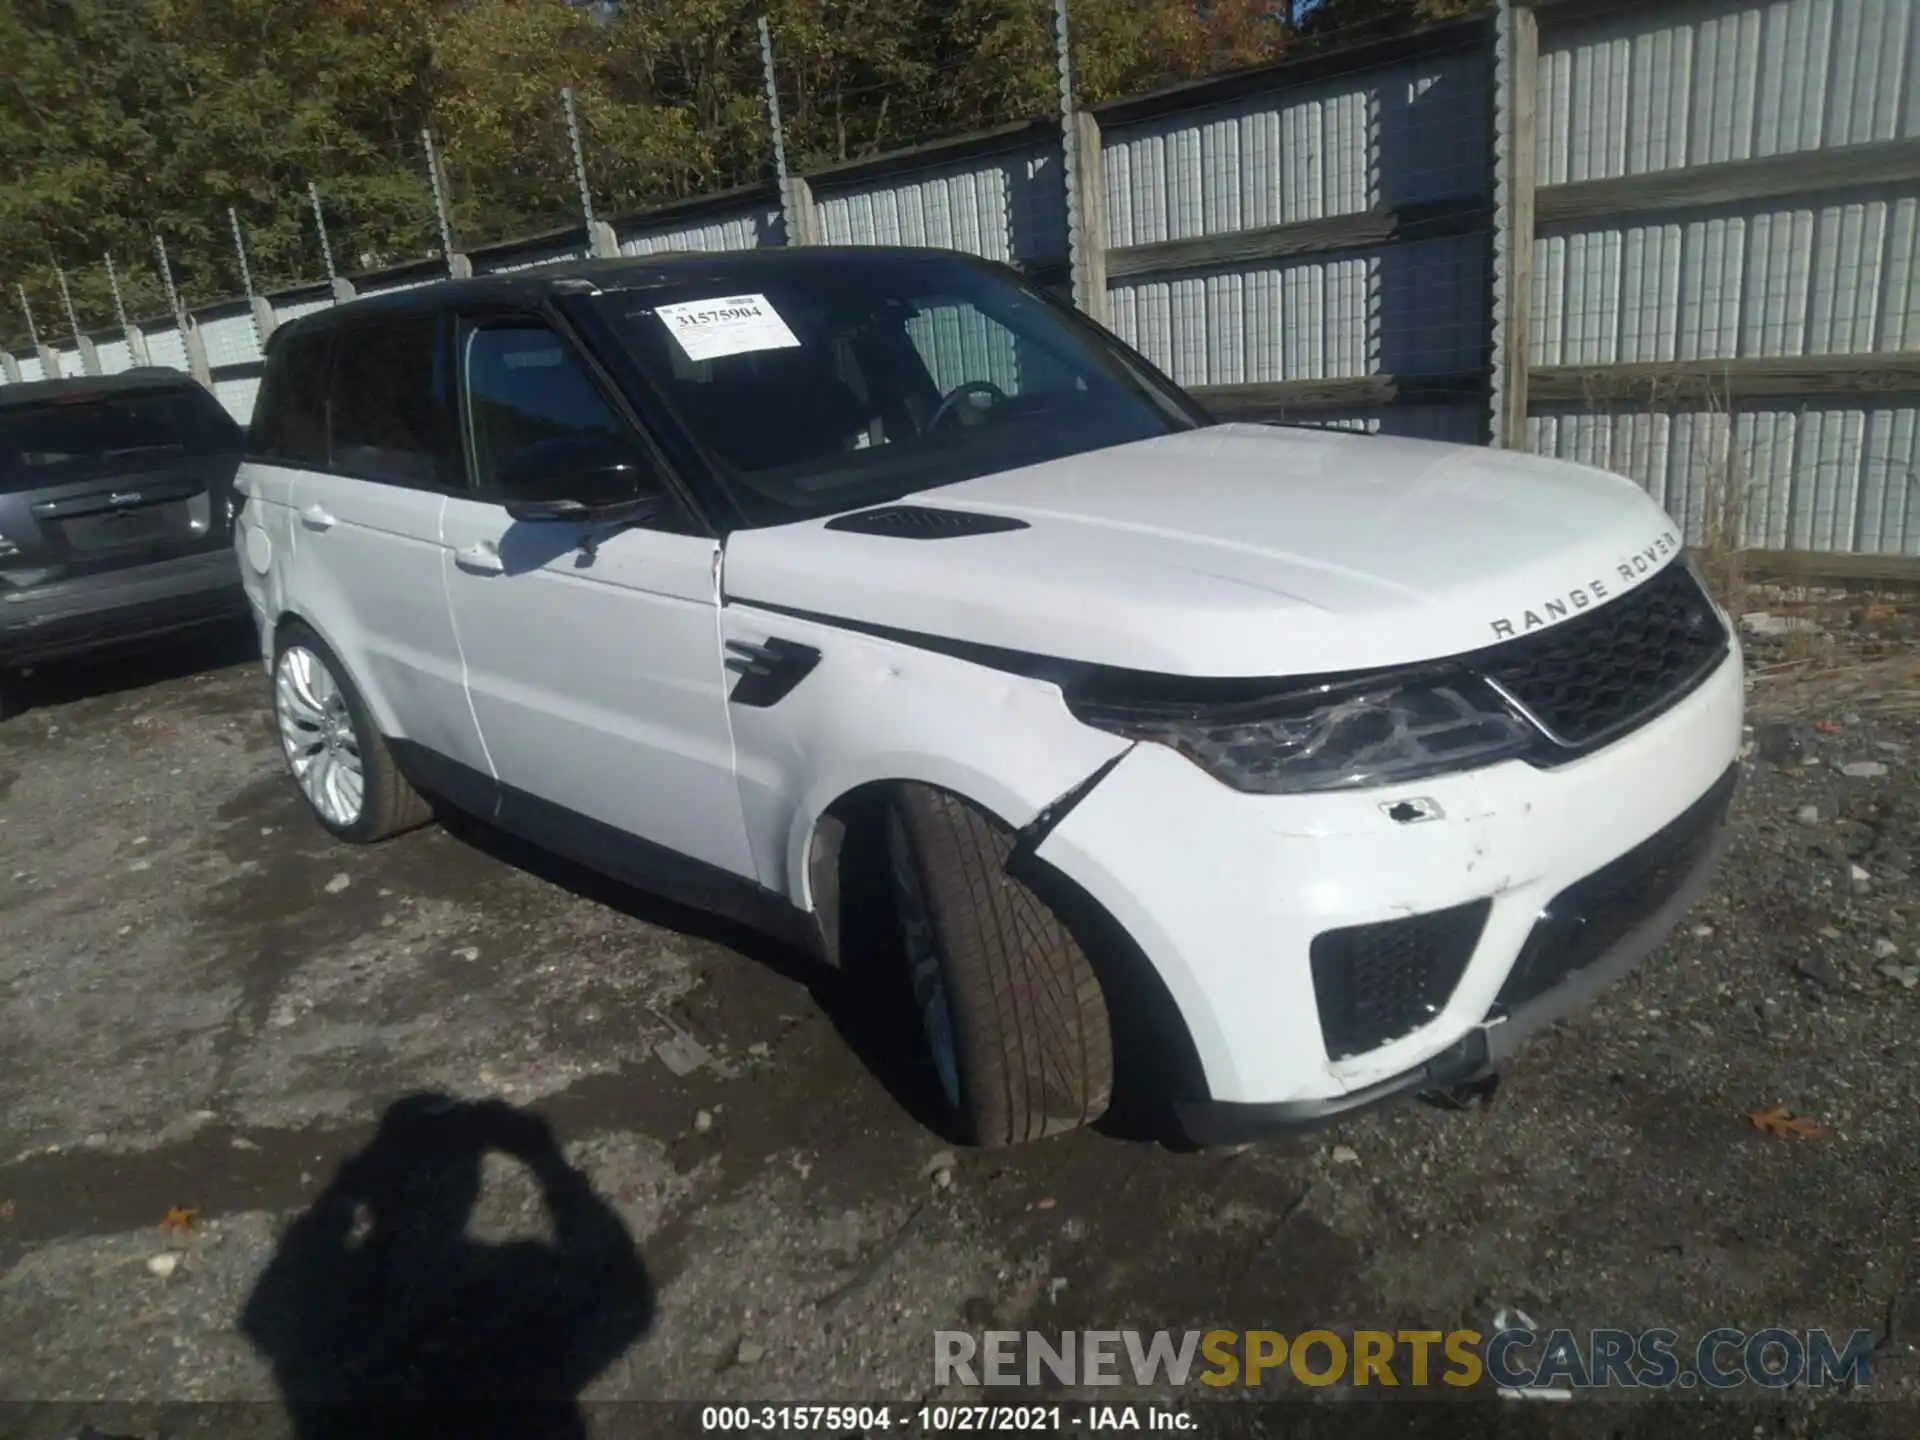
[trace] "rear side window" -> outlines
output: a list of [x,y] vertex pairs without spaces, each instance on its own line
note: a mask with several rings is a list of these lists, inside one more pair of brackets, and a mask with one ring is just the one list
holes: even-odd
[[258,459],[297,467],[319,469],[327,465],[327,365],[331,332],[323,329],[291,336],[272,347],[250,428],[249,453]]
[[342,328],[335,339],[329,391],[330,468],[337,473],[421,488],[451,487],[461,483],[460,456],[440,317],[427,314]]
[[201,387],[194,385],[145,390],[76,394],[26,406],[0,408],[0,493],[17,492],[88,476],[165,462],[170,459],[239,453],[244,447],[243,433],[223,407]]

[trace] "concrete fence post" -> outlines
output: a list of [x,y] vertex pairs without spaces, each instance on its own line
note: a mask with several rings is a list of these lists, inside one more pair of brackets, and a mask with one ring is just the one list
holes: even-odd
[[265,296],[257,294],[251,297],[250,304],[256,330],[263,352],[268,339],[278,324],[277,314],[271,301]]
[[823,243],[816,204],[810,184],[803,176],[790,176],[788,185],[793,221],[799,237],[793,243],[808,245]]
[[204,386],[211,390],[214,382],[204,340],[198,325],[191,316],[183,312],[178,322],[190,373]]
[[1527,0],[1499,0],[1494,19],[1494,201],[1489,440],[1494,447],[1523,450],[1527,447],[1537,152],[1536,87],[1538,60],[1538,19]]
[[814,242],[812,193],[805,181],[791,174],[788,164],[770,26],[764,14],[758,22],[765,93],[785,235],[786,245],[806,245]]
[[63,267],[55,266],[56,273],[65,311],[83,374],[92,376],[102,374],[97,349],[89,336],[83,334],[79,326],[69,284]]
[[1074,113],[1071,130],[1074,153],[1074,185],[1078,200],[1079,271],[1084,292],[1082,309],[1089,317],[1104,325],[1110,323],[1110,306],[1107,288],[1106,247],[1107,227],[1101,133],[1095,116],[1083,110]]

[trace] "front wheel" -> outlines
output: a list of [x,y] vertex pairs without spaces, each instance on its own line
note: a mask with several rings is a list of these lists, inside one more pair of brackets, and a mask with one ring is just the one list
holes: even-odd
[[296,623],[285,626],[277,640],[272,673],[276,727],[292,774],[316,819],[337,838],[356,843],[373,843],[417,827],[431,818],[429,807],[401,775],[384,740],[338,659],[310,629]]
[[957,1138],[982,1147],[1005,1146],[1069,1130],[1098,1119],[1107,1109],[1113,1086],[1113,1058],[1106,1005],[1097,979],[1080,945],[1037,895],[1006,872],[1015,837],[1003,824],[955,794],[920,785],[900,785],[889,798],[886,818],[888,870],[903,949],[930,1059]]

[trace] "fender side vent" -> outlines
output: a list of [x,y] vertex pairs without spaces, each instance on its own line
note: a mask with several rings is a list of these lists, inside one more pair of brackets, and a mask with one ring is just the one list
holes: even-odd
[[725,668],[739,677],[728,697],[731,703],[756,708],[767,708],[777,704],[814,670],[821,658],[821,652],[815,648],[773,636],[760,645],[730,639],[726,644]]
[[911,505],[894,505],[844,515],[828,522],[825,529],[903,539],[932,540],[1006,532],[1030,528],[1028,522],[1015,518]]

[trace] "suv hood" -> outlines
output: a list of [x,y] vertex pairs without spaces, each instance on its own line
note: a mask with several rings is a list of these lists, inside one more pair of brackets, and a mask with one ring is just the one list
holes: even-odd
[[727,543],[722,580],[729,603],[806,611],[810,616],[1130,669],[1191,676],[1302,675],[1417,662],[1463,653],[1550,626],[1634,588],[1682,551],[1677,526],[1639,486],[1617,475],[1515,452],[1296,428],[1231,423],[1085,454],[926,491],[897,503],[1021,520],[1028,528],[928,540],[830,530],[825,519],[735,533]]

